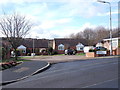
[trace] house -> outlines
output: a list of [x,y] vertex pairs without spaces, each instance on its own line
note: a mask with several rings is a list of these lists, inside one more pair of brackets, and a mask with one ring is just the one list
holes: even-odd
[[86,40],[82,39],[78,39],[66,38],[56,38],[54,39],[49,41],[50,44],[52,48],[60,54],[64,53],[64,50],[70,48],[70,49],[74,49],[78,51],[76,52],[83,52],[83,49],[86,44],[87,46],[86,42],[87,44]]
[[54,50],[60,54],[64,53],[64,50],[70,48],[70,49],[74,49],[77,50],[78,53],[83,52],[84,45],[85,47],[87,44],[86,40],[82,39],[78,39],[66,38],[56,38],[51,40],[45,39],[37,39],[27,38],[23,38],[20,43],[20,46],[19,44],[17,48],[18,52],[18,55],[21,56],[27,55],[31,55],[31,53],[35,53],[36,55],[40,55],[44,53],[45,54],[47,54],[47,52],[44,52],[49,48],[47,47],[52,47]]
[[[120,37],[116,37],[118,38],[112,38],[112,47],[113,53],[112,51],[113,55],[120,55]],[[109,38],[107,39],[103,39],[103,46],[109,50],[110,50],[111,44],[111,39]]]
[[[48,41],[50,40],[44,39],[35,39],[29,38],[25,38],[21,40],[20,45],[18,45],[17,50],[18,50],[18,54],[19,56],[22,55],[22,56],[25,55],[31,55],[32,52],[33,54],[33,43],[34,45],[34,53],[36,53],[38,55],[42,53],[40,51],[44,49],[45,51],[48,47]],[[8,42],[6,38],[2,38],[1,42],[0,43],[2,43],[2,47],[5,47],[3,48],[8,49],[9,47],[10,51],[8,56],[7,54],[6,57],[10,56],[12,55],[10,55],[12,51],[12,47],[9,42]]]
[[[119,30],[118,32],[113,34],[112,37],[112,49],[113,53],[112,51],[113,55],[120,55],[120,36],[119,38],[120,33]],[[102,46],[108,49],[109,51],[111,47],[111,41],[110,37],[108,37],[104,39],[103,40],[96,44],[96,46]]]
[[[42,54],[41,53],[42,50],[46,50],[48,47],[48,41],[50,40],[44,39],[36,39],[28,38],[24,38],[18,48],[19,51],[20,49],[21,53],[19,54],[24,55],[28,55],[29,53],[29,55],[34,52],[36,55]],[[34,51],[33,49],[34,47]]]
[[19,55],[23,55],[21,56],[26,55],[27,46],[26,48],[24,45],[21,45],[16,48],[19,50]]

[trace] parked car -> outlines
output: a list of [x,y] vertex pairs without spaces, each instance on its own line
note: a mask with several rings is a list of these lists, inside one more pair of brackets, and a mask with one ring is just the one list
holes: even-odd
[[66,56],[68,54],[68,50],[66,48],[65,53]]
[[99,47],[95,47],[94,51],[95,50],[101,50],[106,51],[107,49],[107,48],[100,46]]
[[84,53],[90,52],[88,51],[95,48],[92,46],[85,46],[83,50],[84,50]]
[[65,50],[65,55],[74,55],[78,52],[76,50],[68,49]]

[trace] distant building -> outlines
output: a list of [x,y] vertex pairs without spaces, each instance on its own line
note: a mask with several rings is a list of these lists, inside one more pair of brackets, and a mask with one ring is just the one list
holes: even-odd
[[[116,37],[118,38],[112,38],[112,45],[113,55],[120,55],[120,37]],[[109,38],[107,39],[103,39],[103,46],[109,50],[110,50],[111,44],[111,39]]]
[[62,53],[60,54],[64,53],[65,49],[69,49],[68,48],[77,50],[77,52],[83,52],[83,49],[86,44],[87,46],[86,40],[82,39],[78,39],[66,38],[56,38],[50,41],[50,43],[51,47],[56,51],[59,53]]
[[[20,42],[22,43],[18,46],[17,51],[18,49],[18,54],[19,56],[23,55],[21,56],[26,55],[30,54],[29,55],[32,53],[33,53],[33,42],[34,44],[34,53],[38,54],[38,55],[42,53],[40,51],[44,49],[45,51],[48,47],[48,41],[50,40],[44,39],[34,39],[34,43],[32,38],[25,38]],[[1,39],[0,43],[2,43],[2,47],[7,48],[5,47],[10,48],[11,48],[9,54],[11,53],[12,49],[11,45],[10,44],[7,40],[6,38],[2,38],[2,41]],[[12,55],[7,55],[7,57],[11,56]]]
[[[113,38],[112,39],[112,47],[113,53],[112,51],[113,55],[120,55],[120,37],[115,37]],[[107,50],[110,50],[111,46],[111,39],[109,38],[105,38],[107,39],[104,39],[100,42],[96,44],[96,47],[101,46],[107,48]]]
[[[35,39],[29,38],[25,38],[23,39],[22,39],[20,44],[17,48],[19,57],[20,56],[28,55],[32,55],[30,54],[34,52],[37,56],[38,55],[40,55],[44,53],[45,54],[47,54],[47,52],[44,52],[50,47],[54,48],[52,49],[54,50],[58,53],[60,54],[64,53],[65,49],[69,49],[68,48],[72,49],[77,50],[78,53],[83,52],[83,49],[85,45],[86,47],[87,43],[85,39],[80,39],[64,38],[57,38],[49,40],[50,39]],[[4,39],[5,40],[1,40],[5,43],[9,43],[8,41]],[[34,51],[33,50],[34,47]]]
[[30,38],[27,38],[23,39],[23,40],[18,48],[20,50],[22,50],[22,53],[19,54],[25,55],[33,53],[33,43],[34,45],[34,53],[38,55],[42,54],[41,53],[41,50],[47,50],[48,46],[48,41],[50,40],[46,39],[34,39]]

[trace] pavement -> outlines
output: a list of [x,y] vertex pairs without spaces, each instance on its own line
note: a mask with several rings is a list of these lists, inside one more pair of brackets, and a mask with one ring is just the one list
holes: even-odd
[[110,56],[96,57],[90,57],[75,55],[63,55],[59,56],[55,55],[56,56],[35,56],[35,57],[30,59],[29,57],[29,60],[33,60],[34,61],[35,60],[40,61],[44,61],[52,63],[59,63],[64,62],[75,61],[79,60],[77,61],[82,60],[89,60],[99,58],[111,58],[120,57],[118,56]]
[[0,72],[1,74],[2,72],[2,83],[0,83],[2,85],[4,85],[10,83],[19,81],[27,78],[35,74],[44,70],[50,66],[50,63],[43,61],[25,61],[27,62],[23,62],[23,63],[11,68],[1,71]]

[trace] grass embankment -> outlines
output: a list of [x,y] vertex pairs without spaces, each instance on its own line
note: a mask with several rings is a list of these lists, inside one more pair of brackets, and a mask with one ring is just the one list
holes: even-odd
[[[11,59],[6,59],[0,60],[0,63],[8,62],[16,60],[13,58],[9,58]],[[26,60],[22,58],[18,57],[17,63],[19,61],[32,61],[30,60]]]

